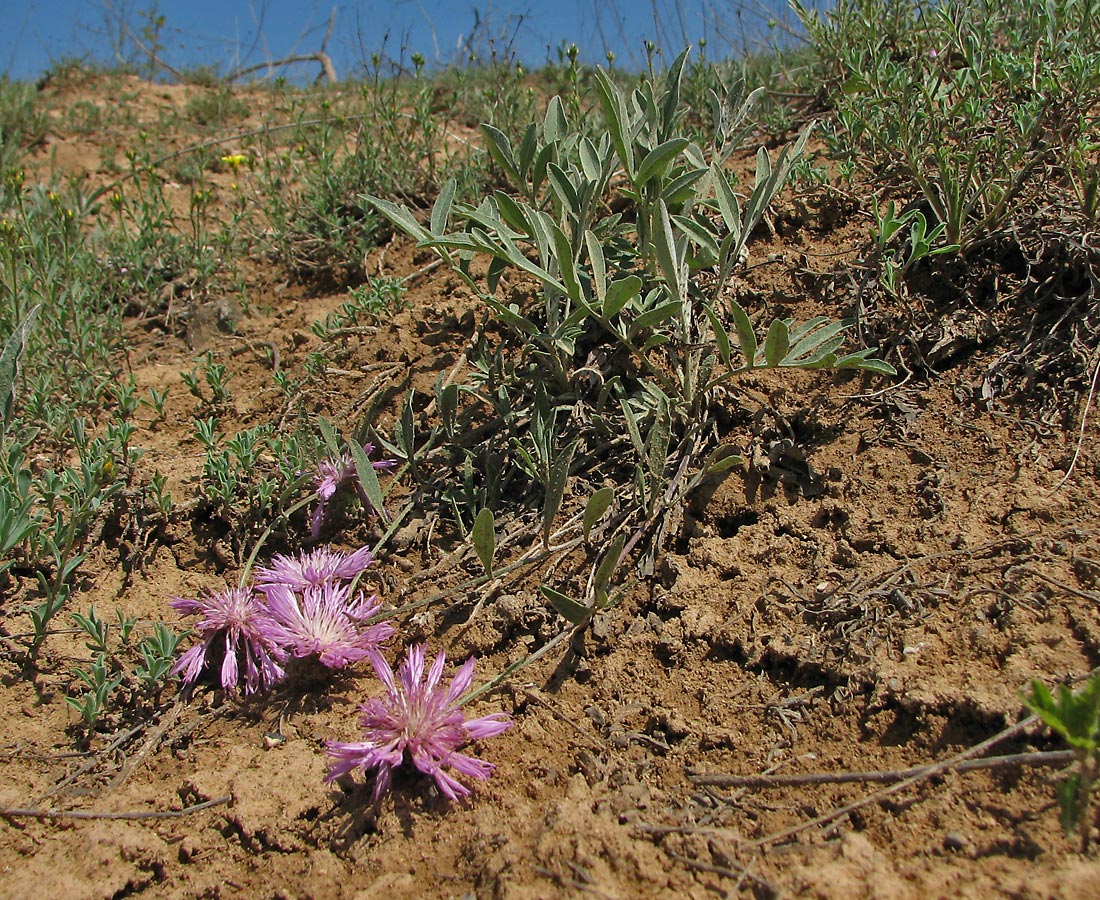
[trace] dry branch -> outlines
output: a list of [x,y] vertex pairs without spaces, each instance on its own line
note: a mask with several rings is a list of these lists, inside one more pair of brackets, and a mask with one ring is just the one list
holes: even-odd
[[231,796],[223,796],[177,810],[155,811],[107,812],[0,807],[0,817],[9,818],[68,819],[83,820],[131,820],[179,818],[230,802]]
[[858,772],[826,772],[795,774],[762,774],[741,776],[715,773],[711,774],[688,773],[688,777],[694,784],[725,787],[777,787],[822,784],[865,783],[890,783],[916,777],[924,777],[946,771],[964,772],[987,769],[1030,766],[1035,767],[1056,767],[1072,763],[1075,758],[1074,751],[1049,751],[1014,754],[961,761],[955,765],[946,768],[941,764],[918,766],[905,769]]

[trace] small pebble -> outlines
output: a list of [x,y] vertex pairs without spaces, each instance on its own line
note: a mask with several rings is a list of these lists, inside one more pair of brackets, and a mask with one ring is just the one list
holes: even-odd
[[966,837],[958,832],[952,831],[945,834],[943,840],[943,847],[948,850],[959,851],[966,849],[969,843]]

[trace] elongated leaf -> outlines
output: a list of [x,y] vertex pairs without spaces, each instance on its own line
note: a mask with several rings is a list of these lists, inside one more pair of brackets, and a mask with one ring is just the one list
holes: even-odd
[[668,182],[661,192],[661,196],[670,208],[684,208],[693,204],[695,197],[694,185],[709,171],[705,168],[696,168],[685,172]]
[[659,199],[654,215],[653,228],[653,242],[658,264],[675,299],[679,301],[683,301],[683,288],[678,255],[667,207],[663,200]]
[[595,146],[588,137],[582,137],[578,149],[578,153],[585,178],[592,182],[597,183],[602,180],[603,172],[602,162]]
[[681,303],[677,301],[671,301],[653,309],[649,310],[636,318],[631,324],[629,330],[629,335],[633,336],[658,325],[678,315],[681,309]]
[[572,254],[572,248],[569,240],[564,233],[557,225],[553,225],[552,233],[561,279],[565,286],[567,295],[573,300],[579,302],[581,298],[581,292]]
[[569,471],[578,443],[574,441],[563,453],[559,453],[551,460],[549,479],[544,500],[543,511],[542,535],[544,545],[548,547],[554,520],[560,510],[568,482]]
[[596,598],[602,598],[604,603],[596,601],[595,606],[603,606],[606,601],[611,580],[621,560],[626,539],[625,535],[619,534],[612,542],[597,568],[593,578],[593,588]]
[[638,295],[642,287],[642,281],[637,275],[629,275],[615,281],[608,287],[606,297],[603,304],[602,311],[604,318],[609,320],[618,315],[628,302]]
[[711,179],[714,183],[717,203],[724,222],[730,233],[735,235],[738,248],[740,244],[740,238],[743,231],[740,204],[725,171],[716,165],[712,165],[711,172]]
[[546,179],[548,165],[556,158],[557,146],[556,142],[552,142],[541,148],[536,156],[531,173],[532,194],[528,198],[533,200]]
[[656,484],[663,482],[666,462],[671,440],[671,410],[667,398],[663,397],[659,401],[652,425],[646,437],[646,446],[645,459],[649,474],[651,483]]
[[442,186],[431,213],[431,230],[434,235],[442,235],[446,233],[449,221],[452,206],[456,192],[457,184],[456,179],[450,178]]
[[573,625],[578,626],[590,620],[594,611],[591,607],[586,606],[558,591],[546,585],[540,585],[540,591],[555,610]]
[[639,165],[633,183],[638,191],[652,179],[663,175],[676,157],[690,142],[685,138],[673,138],[657,146],[647,153]]
[[609,128],[613,145],[629,180],[633,183],[635,171],[633,149],[633,136],[628,133],[627,111],[621,92],[602,68],[597,68],[595,75],[595,84],[604,116]]
[[528,178],[531,165],[534,159],[537,147],[537,127],[534,123],[530,123],[525,130],[516,162],[519,172],[525,183]]
[[397,228],[416,240],[422,242],[431,241],[432,235],[412,215],[406,208],[398,206],[390,201],[368,195],[362,195],[362,199],[370,203]]
[[[317,424],[319,429],[328,454],[333,457],[339,457],[342,453],[342,441],[335,429],[324,416],[317,416]],[[217,420],[211,420],[216,423]]]
[[720,444],[709,453],[702,468],[709,475],[718,474],[745,462],[744,458],[737,452],[735,447],[729,444]]
[[843,344],[843,332],[850,324],[841,321],[826,325],[797,338],[792,335],[792,345],[787,355],[787,360],[790,364],[799,365],[810,365],[838,349]]
[[763,352],[765,364],[770,367],[777,367],[786,356],[789,348],[789,333],[787,324],[782,320],[777,319],[772,322],[767,335]]
[[499,281],[508,266],[508,262],[504,259],[498,256],[493,256],[490,261],[486,276],[486,283],[487,287],[490,292],[495,292],[499,284]]
[[888,375],[896,375],[897,371],[893,366],[883,360],[869,358],[871,353],[875,352],[877,348],[868,348],[848,354],[836,360],[832,367],[836,369],[858,369]]
[[640,460],[645,457],[645,444],[642,438],[636,415],[628,402],[624,399],[619,401],[626,421],[628,432],[635,450],[637,456]]
[[1081,777],[1080,772],[1073,772],[1056,785],[1056,794],[1060,808],[1059,821],[1067,835],[1072,835],[1077,828],[1083,813],[1081,791]]
[[5,431],[14,413],[15,385],[19,370],[19,363],[42,304],[37,304],[26,313],[5,341],[0,357],[0,402],[3,414],[0,423],[0,434]]
[[401,448],[407,460],[415,462],[415,450],[416,438],[414,408],[415,389],[410,388],[406,396],[399,422],[398,444]]
[[607,275],[605,259],[601,242],[591,230],[585,230],[585,241],[588,252],[592,276],[593,286],[598,306],[603,306],[607,292]]
[[528,236],[533,236],[533,227],[532,222],[525,207],[518,203],[509,195],[497,190],[494,195],[501,218],[505,223],[517,233]]
[[484,301],[500,319],[517,330],[528,335],[534,335],[539,333],[538,327],[515,310],[505,305],[493,297],[484,297]]
[[590,541],[591,531],[594,526],[611,506],[614,500],[614,489],[608,486],[599,489],[589,498],[584,511],[582,523],[582,533],[586,542]]
[[474,548],[488,576],[492,576],[496,544],[495,525],[493,511],[487,507],[480,510],[475,519],[471,533],[471,537]]
[[690,47],[685,47],[674,60],[664,78],[664,86],[666,90],[662,106],[662,136],[671,132],[679,118],[680,87],[683,73]]
[[816,329],[830,321],[826,316],[816,316],[801,323],[795,324],[792,323],[789,329],[789,339],[792,349],[802,340]]
[[350,447],[356,466],[356,473],[360,483],[374,511],[384,523],[389,520],[384,507],[384,497],[374,467],[359,441],[353,439],[350,443]]
[[725,328],[709,305],[704,304],[704,310],[714,335],[716,348],[719,358],[727,368],[732,368],[732,357],[730,340]]
[[543,138],[548,143],[558,141],[564,138],[568,133],[568,124],[561,96],[555,95],[549,103],[543,124]]
[[498,129],[488,124],[482,124],[481,128],[486,140],[486,146],[492,159],[510,180],[513,186],[518,188],[524,184],[508,137]]
[[549,163],[547,170],[550,183],[564,210],[576,214],[578,210],[578,197],[576,189],[565,172],[556,163]]
[[671,216],[672,220],[681,231],[706,254],[708,254],[712,262],[718,259],[720,251],[719,246],[714,236],[704,225],[694,218],[679,216]]

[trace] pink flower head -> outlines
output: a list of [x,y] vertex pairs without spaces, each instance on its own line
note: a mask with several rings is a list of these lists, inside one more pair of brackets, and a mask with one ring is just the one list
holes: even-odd
[[[350,452],[346,452],[339,457],[324,459],[318,463],[318,471],[314,478],[318,500],[311,519],[311,532],[314,539],[319,536],[323,522],[326,506],[339,490],[350,485],[354,488],[364,508],[368,513],[375,512],[384,517],[384,510],[375,510],[360,480],[354,457]],[[373,468],[380,470],[392,468],[395,464],[395,460],[381,460],[372,463]],[[372,444],[366,443],[363,447],[364,452],[368,457],[374,448]]]
[[466,743],[500,734],[514,723],[503,711],[467,721],[456,702],[472,683],[476,660],[472,657],[459,669],[447,689],[440,684],[445,658],[443,651],[438,654],[424,680],[426,646],[421,644],[410,647],[396,677],[386,660],[376,650],[368,653],[372,666],[386,688],[386,695],[381,699],[372,699],[360,707],[362,711],[359,723],[364,732],[364,741],[348,743],[330,741],[326,743],[327,753],[332,759],[326,781],[331,781],[358,768],[375,770],[374,799],[378,799],[390,787],[393,771],[409,759],[420,772],[432,776],[441,791],[452,800],[469,794],[469,789],[444,769],[450,769],[468,778],[487,779],[495,767],[490,763],[456,751]]
[[270,619],[263,632],[266,638],[299,658],[314,656],[328,668],[342,668],[365,657],[396,632],[388,621],[364,626],[363,621],[375,613],[381,605],[377,597],[366,598],[361,592],[356,600],[351,599],[349,586],[328,581],[318,586],[307,586],[300,595],[285,584],[267,585],[265,592]]
[[319,587],[330,582],[351,581],[375,561],[369,548],[363,547],[349,554],[344,554],[326,547],[302,553],[296,558],[277,553],[273,558],[270,567],[257,567],[255,578],[258,590],[266,593],[271,586],[284,585],[295,591],[302,591],[309,587]]
[[224,647],[219,681],[224,690],[234,693],[240,680],[240,660],[244,660],[244,694],[250,694],[268,688],[286,675],[281,665],[286,654],[266,636],[272,623],[258,595],[251,588],[237,587],[219,591],[205,591],[196,599],[173,597],[168,603],[183,616],[202,615],[196,627],[203,641],[182,654],[173,669],[173,674],[183,673],[182,681],[187,685],[196,681],[207,662],[207,655],[215,646],[215,642],[224,636]]

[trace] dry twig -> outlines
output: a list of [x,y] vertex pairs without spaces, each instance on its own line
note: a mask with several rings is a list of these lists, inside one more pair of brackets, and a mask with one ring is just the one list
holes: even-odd
[[225,796],[208,800],[177,810],[151,811],[103,812],[5,807],[0,807],[0,817],[10,818],[64,819],[87,820],[134,820],[179,818],[230,802],[232,796]]
[[[906,779],[923,776],[931,769],[945,771],[941,764],[912,767],[907,769],[858,772],[825,772],[794,774],[762,774],[741,776],[716,773],[688,773],[688,778],[695,784],[725,787],[775,787],[822,784],[867,783],[890,783]],[[1048,751],[1015,754],[977,759],[968,759],[948,768],[953,771],[964,772],[977,770],[1027,766],[1036,767],[1055,767],[1072,763],[1075,758],[1073,751]]]

